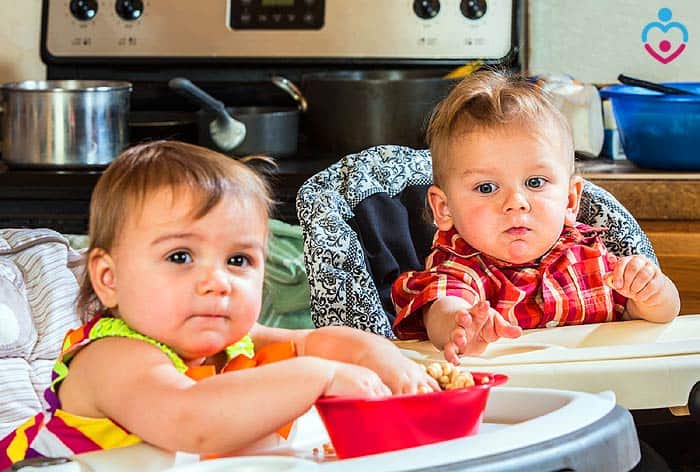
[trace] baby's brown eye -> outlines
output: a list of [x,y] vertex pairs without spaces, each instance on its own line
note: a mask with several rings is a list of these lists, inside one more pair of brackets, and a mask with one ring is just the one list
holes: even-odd
[[168,255],[167,260],[176,264],[182,264],[191,263],[192,259],[191,255],[185,251],[179,251]]
[[249,260],[246,256],[240,255],[236,255],[229,258],[228,263],[230,265],[241,267],[245,266],[249,264]]

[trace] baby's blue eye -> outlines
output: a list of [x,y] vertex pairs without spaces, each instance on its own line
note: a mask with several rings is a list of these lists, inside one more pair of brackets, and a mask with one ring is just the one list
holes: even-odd
[[230,257],[228,261],[228,264],[234,266],[242,267],[247,265],[250,263],[249,258],[243,255],[235,255],[231,257]]
[[188,252],[184,251],[179,251],[171,254],[167,257],[167,260],[176,264],[184,264],[192,262],[192,257]]
[[539,177],[532,177],[527,179],[526,183],[527,187],[531,188],[535,188],[535,189],[543,187],[546,182],[545,178]]
[[476,189],[479,193],[486,194],[492,193],[496,191],[496,185],[492,183],[482,183],[477,186]]

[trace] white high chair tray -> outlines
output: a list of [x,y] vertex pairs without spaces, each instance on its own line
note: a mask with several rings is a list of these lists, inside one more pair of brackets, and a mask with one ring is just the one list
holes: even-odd
[[[141,471],[168,469],[174,472],[208,472],[230,470],[260,471],[273,470],[379,470],[388,471],[411,470],[451,464],[469,465],[470,470],[480,470],[477,464],[492,470],[520,470],[521,466],[539,464],[540,454],[548,467],[554,461],[572,464],[589,455],[590,441],[580,439],[586,435],[606,442],[609,455],[602,470],[626,470],[634,466],[639,459],[639,450],[633,423],[629,413],[615,404],[614,396],[610,392],[598,395],[559,390],[498,387],[491,390],[483,425],[477,435],[409,449],[339,461],[333,454],[325,455],[322,446],[330,440],[314,407],[297,421],[289,440],[244,451],[245,457],[222,458],[198,462],[193,456],[168,453],[144,444],[123,448],[80,455],[73,458],[86,470],[102,471],[125,470],[135,465]],[[576,435],[577,441],[561,439],[568,435]],[[517,451],[517,456],[504,458],[511,451]],[[390,418],[378,418],[377,421],[386,421]]]
[[[462,357],[461,366],[469,370],[503,373],[509,376],[508,387],[552,388],[590,392],[615,391],[618,403],[629,409],[648,409],[687,405],[690,390],[700,379],[700,315],[684,315],[667,324],[657,324],[639,320],[528,330],[518,339],[502,339],[490,345],[481,357]],[[422,363],[428,363],[443,359],[443,354],[428,342],[398,341],[399,346],[407,356]]]

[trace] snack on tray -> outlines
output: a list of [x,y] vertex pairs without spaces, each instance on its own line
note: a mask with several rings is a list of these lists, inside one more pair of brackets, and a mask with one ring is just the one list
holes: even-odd
[[429,364],[426,368],[426,372],[438,382],[442,390],[449,390],[473,386],[475,383],[474,379],[470,372],[461,370],[450,363],[444,362],[436,362]]

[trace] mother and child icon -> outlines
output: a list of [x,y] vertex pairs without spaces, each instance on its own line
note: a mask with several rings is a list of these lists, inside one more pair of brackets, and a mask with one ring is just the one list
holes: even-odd
[[[660,8],[658,12],[657,16],[660,21],[653,21],[647,24],[642,30],[641,39],[647,52],[655,59],[663,64],[668,64],[679,56],[686,48],[688,40],[688,31],[686,27],[683,23],[676,21],[671,21],[673,16],[671,9],[667,8]],[[656,46],[652,45],[649,38],[649,33],[657,28],[663,35]],[[680,33],[681,39],[680,43],[673,50],[673,44],[671,40],[676,40],[677,31],[675,34],[669,34],[672,30],[676,30]]]

